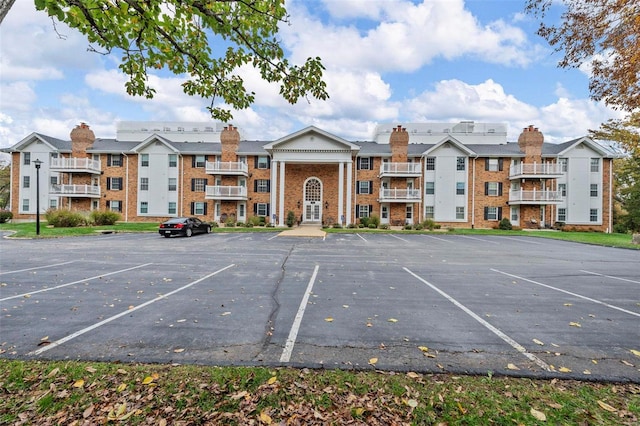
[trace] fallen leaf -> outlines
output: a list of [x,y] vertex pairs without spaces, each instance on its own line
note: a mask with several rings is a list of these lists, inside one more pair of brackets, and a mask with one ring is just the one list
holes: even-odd
[[416,408],[418,406],[418,402],[414,399],[409,399],[406,404],[412,408]]
[[175,353],[179,353],[184,352],[185,349],[183,348],[177,348],[176,350],[175,348],[173,352]]
[[572,303],[564,303],[564,306],[568,307],[572,306]]
[[408,372],[407,375],[408,377],[413,379],[417,379],[421,377],[420,375],[414,372]]
[[231,312],[227,312],[229,311],[223,313],[219,316],[226,316],[231,314]]
[[186,319],[181,319],[179,320],[175,321],[178,323],[186,322]]
[[354,415],[359,417],[363,415],[365,411],[365,408],[359,407],[352,409]]
[[142,382],[143,385],[147,385],[153,382],[154,379],[150,376],[146,376]]
[[541,346],[544,346],[544,343],[543,342],[539,340],[534,338],[533,341],[535,343]]
[[568,373],[572,371],[572,370],[566,367],[561,367],[557,370],[564,373]]
[[618,410],[612,406],[602,401],[598,400],[597,402],[600,407],[607,411],[612,412],[617,412]]
[[241,391],[237,393],[229,396],[231,399],[236,400],[244,398],[248,396],[249,395],[247,391]]
[[85,368],[86,371],[90,373],[95,373],[97,371],[94,367],[90,366],[89,366]]
[[83,418],[85,419],[89,417],[93,414],[94,409],[94,405],[92,403],[89,407],[84,410],[83,414]]
[[83,379],[79,379],[75,381],[73,385],[74,388],[81,388],[83,387],[85,382],[84,381]]
[[569,325],[571,326],[580,328],[581,326],[581,324],[577,322],[570,322]]
[[58,374],[60,370],[58,369],[60,368],[56,368],[49,372],[48,375],[45,377],[50,378]]
[[333,318],[332,317],[328,317],[324,319],[326,320],[324,321],[329,322],[333,322]]
[[640,357],[640,351],[632,349],[629,351],[636,356]]
[[44,336],[46,337],[41,338],[41,341],[47,341],[49,340],[49,336]]
[[263,423],[268,425],[272,424],[272,418],[263,410],[259,415],[259,420]]
[[272,385],[270,384],[274,384],[277,380],[277,377],[276,376],[272,376],[267,382],[267,384]]
[[378,358],[374,358],[376,357],[372,358],[371,358],[368,363],[371,365],[375,365],[378,361]]
[[530,411],[531,415],[538,420],[541,421],[545,422],[546,420],[546,416],[544,413],[533,408],[531,408]]
[[507,369],[514,370],[520,370],[515,364],[511,363],[510,363],[507,365]]
[[389,317],[388,322],[394,323],[398,322],[398,320],[394,318],[390,318]]
[[587,369],[586,368],[583,372],[584,375],[591,375],[591,371]]
[[123,383],[119,385],[117,389],[117,392],[121,392],[125,390],[127,386],[125,383]]
[[423,352],[428,352],[429,348],[428,350],[428,347],[424,346],[417,346],[419,347],[417,348]]
[[634,364],[631,363],[625,360],[621,360],[622,363],[628,366],[633,367],[634,367]]
[[594,364],[598,364],[598,361],[594,359],[592,359],[592,363]]
[[345,309],[350,307],[348,306],[350,305],[343,305],[343,309],[344,307]]

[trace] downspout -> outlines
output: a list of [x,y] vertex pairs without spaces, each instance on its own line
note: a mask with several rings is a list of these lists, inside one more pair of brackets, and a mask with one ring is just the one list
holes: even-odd
[[606,233],[612,233],[613,231],[613,185],[613,159],[610,159],[609,162],[609,198],[609,225]]
[[476,186],[475,188],[476,172],[476,164],[477,156],[473,158],[472,177],[472,198],[471,219],[471,224],[472,230],[475,226],[475,192]]
[[129,204],[128,206],[129,185],[129,170],[128,157],[123,151],[122,154],[125,157],[126,161],[126,170],[125,175],[126,173],[125,182],[125,222],[128,222],[128,212]]
[[[181,173],[181,181],[183,185],[184,183],[184,156],[180,155],[180,170],[177,172]],[[183,197],[180,197],[180,211],[179,216],[183,216],[183,212],[184,208],[183,207],[184,201]],[[206,163],[205,166],[206,168]]]

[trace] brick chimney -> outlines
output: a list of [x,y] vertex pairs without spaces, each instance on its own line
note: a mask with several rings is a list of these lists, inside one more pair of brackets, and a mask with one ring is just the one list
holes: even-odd
[[94,133],[86,123],[83,122],[78,125],[71,131],[70,135],[72,146],[72,157],[86,158],[88,156],[86,150],[89,148],[91,148],[96,138]]
[[240,136],[237,128],[230,124],[222,130],[220,138],[221,140],[221,147],[222,153],[220,161],[225,162],[233,162],[237,161],[237,152],[239,145],[240,140]]
[[407,155],[409,139],[409,133],[400,124],[398,126],[392,129],[392,133],[390,134],[389,145],[390,143],[392,157],[391,162],[407,162]]
[[534,162],[541,163],[541,154],[544,137],[540,131],[532,125],[529,126],[524,128],[518,139],[518,143],[521,151],[525,154],[525,162],[529,163]]

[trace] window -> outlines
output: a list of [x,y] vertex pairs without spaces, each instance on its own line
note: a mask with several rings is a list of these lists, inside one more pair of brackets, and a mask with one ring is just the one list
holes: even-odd
[[466,162],[466,158],[464,157],[457,157],[456,165],[457,171],[463,171],[465,170]]
[[502,171],[503,169],[503,160],[498,158],[490,158],[485,160],[485,170],[490,171]]
[[206,203],[202,202],[195,202],[191,204],[192,210],[192,214],[199,215],[205,215],[206,213]]
[[465,182],[457,182],[456,185],[456,195],[464,195],[465,193]]
[[141,167],[149,167],[149,154],[141,154]]
[[50,209],[57,209],[57,199],[50,199],[49,206]]
[[434,206],[425,206],[425,218],[428,218],[433,219],[434,217]]
[[193,162],[192,167],[197,168],[204,168],[206,164],[206,156],[204,155],[197,155],[193,157]]
[[499,207],[485,207],[484,210],[484,219],[487,220],[493,221],[500,220],[501,218],[501,208]]
[[590,196],[593,197],[598,197],[598,184],[590,184]]
[[435,192],[435,182],[426,182],[425,185],[425,193],[428,195],[433,195]]
[[266,156],[258,156],[257,158],[256,165],[258,169],[268,169],[269,167],[269,158]]
[[264,193],[270,192],[270,181],[266,179],[258,179],[254,181],[254,183],[255,189],[254,187],[255,192]]
[[256,203],[255,206],[255,214],[258,216],[265,216],[265,217],[269,215],[269,204],[267,203]]
[[123,178],[119,177],[121,178],[107,178],[107,189],[110,190],[122,190],[123,188]]
[[566,222],[567,213],[567,209],[565,208],[558,208],[557,213],[557,221],[564,222]]
[[107,201],[107,209],[112,211],[121,212],[122,210],[122,205],[121,201],[117,200],[110,200],[112,201]]
[[357,194],[372,194],[373,192],[372,193],[373,182],[371,181],[357,181]]
[[412,219],[413,213],[413,206],[411,205],[407,205],[406,208],[406,219]]
[[511,207],[511,221],[513,222],[517,222],[519,219],[519,208],[517,207]]
[[169,167],[177,167],[177,154],[169,154],[168,159],[169,163]]
[[204,192],[207,184],[207,179],[205,178],[193,178],[191,182],[191,190],[195,192]]
[[22,211],[24,212],[28,212],[29,210],[29,199],[23,199],[22,202]]
[[463,206],[459,207],[456,207],[456,219],[465,219],[465,207]]
[[108,154],[107,157],[107,166],[120,167],[122,166],[122,155],[120,154]]
[[426,165],[425,163],[427,172],[428,171],[432,171],[435,170],[435,157],[426,157],[426,161],[425,159]]
[[485,182],[485,195],[492,196],[498,196],[502,195],[502,183],[498,182]]
[[169,202],[168,205],[168,214],[176,214],[177,210],[177,203],[175,202]]
[[171,191],[176,191],[177,189],[177,178],[168,178],[168,190]]
[[598,158],[591,158],[590,163],[590,171],[593,172],[599,172],[600,159]]
[[30,176],[23,176],[23,188],[30,188]]
[[590,222],[598,222],[598,209],[590,209]]
[[567,172],[568,168],[568,159],[566,158],[559,158],[558,161],[559,164],[562,172]]
[[358,157],[357,169],[362,170],[372,170],[372,163],[371,158],[367,157]]
[[57,185],[58,183],[58,176],[50,176],[50,184],[53,185]]
[[23,155],[23,165],[30,165],[31,161],[31,153],[29,152],[24,152]]
[[243,218],[247,215],[246,214],[245,210],[246,206],[244,203],[240,203],[238,206],[238,216],[239,218]]
[[358,218],[364,218],[369,217],[370,213],[370,206],[368,205],[358,205],[357,208],[357,214]]
[[148,213],[148,202],[144,201],[140,203],[140,213],[143,214]]
[[558,184],[558,189],[561,193],[561,195],[562,197],[566,197],[567,193],[567,187],[566,183],[562,183]]
[[140,190],[143,191],[148,191],[149,187],[149,178],[145,177],[142,177],[140,180]]

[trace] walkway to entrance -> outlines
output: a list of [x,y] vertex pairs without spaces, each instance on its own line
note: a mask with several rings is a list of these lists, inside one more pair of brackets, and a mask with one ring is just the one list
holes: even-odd
[[326,236],[326,232],[322,230],[321,226],[307,225],[303,225],[280,232],[278,236],[303,237],[316,237],[323,238]]

